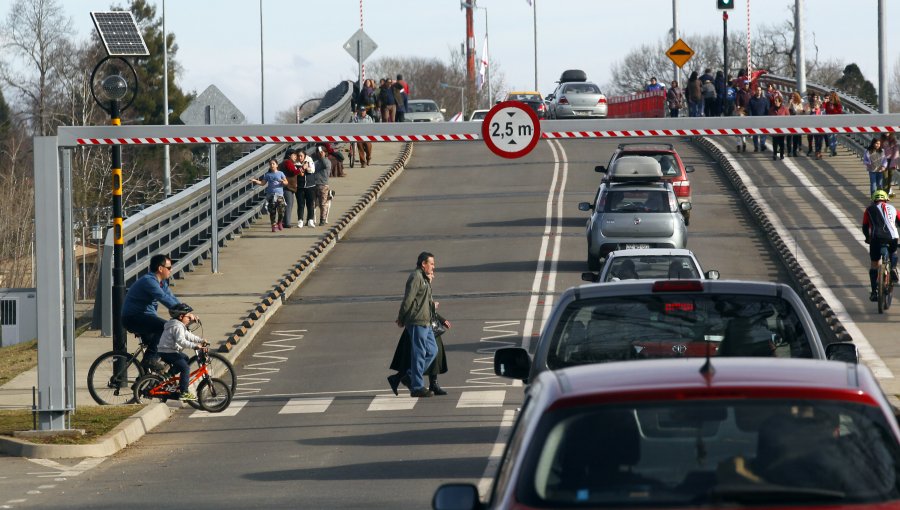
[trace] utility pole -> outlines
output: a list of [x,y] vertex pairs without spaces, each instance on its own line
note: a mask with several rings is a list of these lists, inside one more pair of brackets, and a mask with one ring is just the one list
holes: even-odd
[[886,52],[886,37],[885,22],[886,18],[885,7],[885,0],[878,0],[877,8],[878,12],[878,54],[879,76],[879,112],[883,114],[889,113],[889,97],[887,73]]
[[[163,40],[164,64],[163,75],[164,115],[164,125],[169,126],[168,77],[168,58],[167,41],[165,0],[162,1],[162,22]],[[167,198],[172,195],[171,180],[170,153],[170,148],[167,143],[164,147],[164,196]]]
[[[677,42],[678,38],[678,31],[677,0],[672,0],[672,16],[673,20],[672,33],[672,43],[673,45]],[[678,65],[673,62],[673,79],[680,84],[680,69]]]
[[803,18],[803,0],[795,0],[795,45],[797,49],[796,57],[797,61],[796,77],[797,85],[797,89],[801,94],[805,94],[807,85],[806,78],[804,37]]

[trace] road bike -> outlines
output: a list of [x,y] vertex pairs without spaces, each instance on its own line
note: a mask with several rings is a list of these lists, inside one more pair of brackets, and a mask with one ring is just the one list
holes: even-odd
[[[149,371],[140,364],[146,347],[140,336],[136,335],[138,346],[133,353],[114,351],[109,351],[100,355],[89,368],[87,379],[88,390],[93,399],[100,405],[132,404],[134,383]],[[231,362],[219,353],[211,352],[207,354],[210,374],[219,377],[228,383],[232,394],[237,390],[237,378],[235,370]],[[202,324],[198,319],[190,324],[188,329],[202,337]],[[192,371],[200,365],[196,354],[188,360]]]
[[892,302],[892,297],[893,283],[891,277],[891,260],[887,247],[881,246],[881,264],[878,271],[876,291],[878,295],[877,304],[878,302],[878,313],[882,313],[890,307]]
[[[195,349],[199,367],[191,372],[189,381],[191,386],[197,384],[197,401],[191,400],[185,401],[192,407],[212,413],[222,412],[229,406],[232,399],[232,392],[225,381],[211,376],[208,363],[208,352],[206,348],[202,347]],[[153,399],[158,399],[164,402],[179,395],[180,374],[174,374],[167,377],[158,373],[152,372],[145,374],[138,378],[134,385],[133,392],[133,403],[144,403]]]
[[350,142],[346,145],[346,149],[348,153],[348,163],[350,168],[354,168],[356,161],[356,142]]

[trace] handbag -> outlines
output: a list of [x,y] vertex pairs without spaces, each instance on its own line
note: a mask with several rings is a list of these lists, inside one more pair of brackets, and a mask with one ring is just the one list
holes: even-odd
[[446,333],[447,329],[442,321],[436,319],[432,319],[431,326],[433,330],[435,336],[439,336]]

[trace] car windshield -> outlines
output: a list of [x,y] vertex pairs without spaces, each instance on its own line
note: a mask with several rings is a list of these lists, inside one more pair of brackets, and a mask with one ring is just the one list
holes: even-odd
[[601,199],[601,205],[598,209],[608,213],[650,212],[653,213],[666,213],[671,212],[671,205],[668,199],[668,195],[667,191],[659,189],[639,189],[617,190],[613,189],[606,193],[604,198]]
[[631,279],[699,279],[700,275],[692,258],[688,256],[628,255],[630,256],[618,256],[611,259],[609,269],[604,278],[604,282]]
[[900,497],[898,482],[898,445],[885,418],[877,407],[848,402],[805,399],[787,400],[737,399],[733,400],[683,400],[626,405],[565,408],[549,412],[541,419],[524,461],[516,497],[527,507],[678,507],[829,504],[836,505],[883,502]]
[[415,102],[417,103],[410,102],[409,105],[410,113],[426,113],[437,112],[438,108],[436,104],[432,102]]
[[477,120],[484,119],[486,116],[487,112],[474,112],[472,116],[471,120]]
[[601,92],[598,86],[594,84],[586,83],[582,83],[578,84],[569,84],[564,87],[563,93],[570,94],[600,94]]
[[800,318],[790,303],[781,298],[751,295],[654,293],[649,295],[631,295],[575,300],[566,307],[550,340],[546,366],[554,370],[570,366],[623,360],[688,356],[755,356],[797,358],[812,358],[810,343]]

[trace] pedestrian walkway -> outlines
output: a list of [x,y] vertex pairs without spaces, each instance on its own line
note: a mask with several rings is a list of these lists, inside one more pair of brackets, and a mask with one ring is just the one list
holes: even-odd
[[[377,143],[374,148],[371,164],[365,168],[344,166],[346,177],[330,179],[330,186],[336,193],[329,216],[329,225],[298,228],[295,208],[292,228],[272,233],[265,214],[218,253],[218,273],[212,274],[209,261],[199,265],[184,278],[173,282],[172,290],[180,300],[191,305],[199,315],[203,324],[202,334],[214,347],[225,342],[275,287],[295,270],[296,264],[328,234],[328,228],[350,211],[362,212],[357,200],[369,191],[398,160],[404,149],[404,143]],[[112,349],[112,338],[100,336],[99,330],[90,330],[78,337],[75,342],[76,406],[96,405],[86,388],[86,378],[91,363],[102,353]],[[32,404],[32,390],[37,384],[37,369],[33,368],[0,387],[0,409],[30,408]],[[233,360],[251,341],[246,336],[225,355]],[[129,335],[129,352],[137,348],[133,335]],[[255,321],[255,329],[260,328],[265,321]],[[165,308],[160,306],[160,313],[165,314]],[[314,268],[307,265],[306,272]]]

